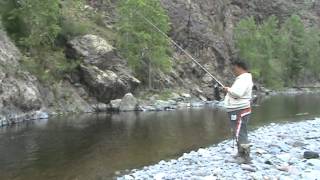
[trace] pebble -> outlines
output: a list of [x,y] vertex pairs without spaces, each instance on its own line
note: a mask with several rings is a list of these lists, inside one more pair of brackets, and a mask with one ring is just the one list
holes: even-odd
[[304,153],[303,157],[307,159],[314,159],[319,158],[319,153],[311,151],[308,151],[304,152]]
[[255,172],[257,170],[255,168],[249,165],[245,164],[241,164],[241,168],[244,170],[251,171],[251,172]]
[[188,179],[205,180],[228,179],[259,179],[271,180],[275,179],[284,180],[294,180],[298,179],[313,180],[319,179],[320,175],[320,159],[307,159],[304,152],[313,151],[319,150],[320,144],[320,140],[305,137],[319,137],[320,117],[316,119],[302,122],[283,124],[282,125],[274,124],[260,128],[249,134],[253,146],[251,156],[253,159],[251,164],[244,164],[240,165],[233,161],[231,155],[235,152],[232,148],[232,140],[226,140],[216,145],[207,148],[203,148],[189,153],[185,153],[179,158],[167,161],[161,161],[157,164],[149,166],[136,170],[130,172],[126,175],[117,177],[118,180],[145,179],[154,179],[158,180],[173,179]]

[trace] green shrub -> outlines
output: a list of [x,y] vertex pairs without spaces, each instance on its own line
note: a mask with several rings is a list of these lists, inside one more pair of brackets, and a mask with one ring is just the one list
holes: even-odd
[[90,30],[90,25],[85,22],[84,22],[74,19],[66,17],[61,22],[61,35],[65,37],[67,38],[65,39],[70,39],[74,37],[87,34]]
[[47,50],[42,52],[45,52],[38,55],[40,56],[36,56],[30,57],[24,56],[22,60],[23,67],[24,67],[30,72],[36,76],[42,83],[49,84],[60,80],[64,78],[66,74],[70,73],[76,69],[79,65],[80,61],[66,59],[66,58],[62,50]]

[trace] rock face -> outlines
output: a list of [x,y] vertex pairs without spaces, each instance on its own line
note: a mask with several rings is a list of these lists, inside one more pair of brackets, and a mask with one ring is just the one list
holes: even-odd
[[[119,57],[113,47],[100,37],[92,35],[87,35],[71,40],[65,54],[71,59],[82,59],[81,65],[79,66],[78,70],[71,74],[63,80],[54,84],[48,85],[41,84],[33,75],[23,69],[19,62],[22,56],[16,46],[11,42],[6,33],[0,30],[0,111],[0,126],[19,122],[25,120],[48,117],[48,113],[57,114],[55,113],[79,112],[107,111],[110,100],[123,97],[126,93],[134,91],[136,87],[140,84],[140,81],[133,76],[125,61]],[[132,110],[135,105],[136,101],[132,96],[125,96],[124,100],[122,103],[122,109],[127,110]]]
[[0,112],[1,120],[0,124],[7,123],[9,124],[13,120],[22,117],[27,113],[39,110],[42,106],[42,101],[40,97],[40,93],[37,87],[37,82],[36,78],[31,75],[27,72],[20,70],[19,61],[21,57],[21,54],[11,41],[10,41],[5,32],[0,29],[0,90]]
[[68,57],[76,59],[81,58],[83,59],[79,72],[80,76],[80,83],[81,83],[87,86],[89,91],[92,96],[96,97],[98,101],[106,103],[110,103],[110,100],[119,98],[129,92],[133,92],[140,83],[140,81],[133,76],[131,71],[128,67],[125,61],[119,57],[114,49],[107,41],[100,37],[93,35],[84,35],[86,36],[79,37],[69,42],[68,47],[66,51]]
[[49,113],[72,112],[92,112],[90,99],[83,88],[74,86],[69,82],[64,80],[56,84],[52,84],[51,86],[45,86],[40,83],[35,76],[32,75],[21,66],[20,61],[22,55],[16,47],[8,37],[6,33],[0,30],[0,106],[0,126],[20,122],[26,120],[43,118],[47,118]]

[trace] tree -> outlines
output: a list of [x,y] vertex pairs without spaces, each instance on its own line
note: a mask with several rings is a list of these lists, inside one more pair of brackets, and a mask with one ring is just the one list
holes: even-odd
[[267,19],[260,24],[257,24],[253,18],[242,19],[235,28],[235,44],[239,51],[239,56],[247,61],[251,66],[253,75],[261,82],[270,87],[280,87],[284,85],[291,86],[304,76],[310,75],[319,77],[320,71],[320,65],[319,61],[320,53],[320,31],[316,28],[305,28],[303,23],[299,16],[293,15],[286,20],[284,24],[280,24],[276,17],[272,16]]
[[307,53],[308,59],[305,72],[306,70],[309,74],[310,73],[318,78],[320,78],[320,32],[318,28],[312,28],[306,33],[305,42],[305,49]]
[[281,85],[279,78],[281,64],[279,61],[277,51],[279,44],[278,25],[279,23],[275,16],[270,16],[262,25],[257,25],[253,17],[247,19],[241,20],[235,29],[235,34],[236,46],[239,50],[239,56],[244,59],[250,64],[252,73],[260,82],[273,87]]
[[307,53],[305,47],[305,28],[299,16],[295,15],[293,15],[285,22],[281,30],[282,37],[284,42],[282,48],[284,49],[283,53],[281,57],[284,62],[286,68],[285,69],[284,76],[285,74],[285,81],[290,84],[286,84],[289,85],[293,83],[292,81],[296,82],[298,79],[302,71],[304,66],[306,66],[306,61],[308,60]]
[[167,34],[170,28],[169,23],[169,19],[165,11],[161,6],[159,0],[121,0],[118,7],[119,17],[117,24],[118,30],[118,46],[123,56],[127,58],[130,65],[142,81],[146,81],[146,77],[148,77],[149,88],[151,88],[152,71],[171,69],[171,62],[168,53],[170,48],[168,40],[146,21],[145,17],[162,31]]
[[3,5],[4,10],[2,11],[1,15],[3,18],[4,24],[9,32],[16,40],[20,45],[30,50],[48,45],[52,46],[54,42],[59,32],[60,32],[59,19],[61,16],[61,11],[59,6],[60,0],[52,0],[48,1],[40,0],[23,0],[19,1],[15,0],[7,1]]

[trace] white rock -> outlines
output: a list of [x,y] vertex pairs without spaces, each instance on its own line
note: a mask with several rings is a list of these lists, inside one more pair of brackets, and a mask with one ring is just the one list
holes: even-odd
[[185,98],[191,98],[191,95],[187,93],[181,93],[181,96]]
[[277,158],[284,162],[289,162],[292,157],[291,154],[287,153],[282,153],[284,154],[280,154],[276,156]]
[[154,178],[156,180],[161,180],[167,175],[164,173],[159,173],[155,175]]
[[218,178],[216,176],[210,175],[211,176],[206,176],[203,178],[201,179],[206,180],[216,180]]

